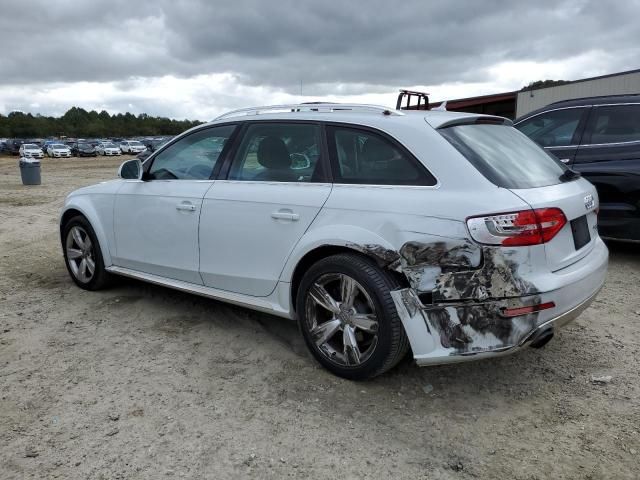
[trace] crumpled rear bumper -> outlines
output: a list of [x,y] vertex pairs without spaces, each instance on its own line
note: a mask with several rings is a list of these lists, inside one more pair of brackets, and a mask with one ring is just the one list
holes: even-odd
[[[408,288],[391,292],[397,310],[409,339],[416,362],[420,366],[460,362],[509,354],[533,343],[545,332],[562,327],[580,315],[593,301],[604,284],[608,262],[608,250],[599,238],[596,246],[585,259],[559,272],[550,273],[548,284],[554,286],[549,291],[519,298],[491,299],[481,302],[471,300],[423,305],[414,289]],[[543,303],[554,302],[555,308],[511,318],[504,317],[501,313],[502,309]]]

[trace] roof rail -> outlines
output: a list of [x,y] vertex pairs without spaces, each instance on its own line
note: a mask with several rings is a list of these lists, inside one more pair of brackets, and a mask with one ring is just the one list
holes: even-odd
[[[636,97],[640,96],[640,94],[636,93],[619,93],[617,94],[611,94],[605,95],[591,96],[571,98],[560,100],[553,102],[548,105],[553,105],[568,102],[574,101],[591,100],[601,100],[599,99],[605,100],[609,98],[630,97]],[[531,90],[534,92],[537,90]]]
[[404,113],[383,106],[362,104],[324,103],[303,103],[299,104],[291,104],[268,106],[254,107],[235,110],[222,114],[213,120],[218,120],[230,117],[241,116],[259,115],[265,113],[304,112],[319,112],[324,113],[347,112],[360,112],[381,113],[384,115],[404,115]]

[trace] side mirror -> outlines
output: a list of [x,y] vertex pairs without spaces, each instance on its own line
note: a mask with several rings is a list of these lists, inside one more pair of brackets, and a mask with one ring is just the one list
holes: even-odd
[[138,158],[134,159],[123,162],[119,168],[118,173],[118,177],[123,179],[130,180],[141,180],[143,171],[142,164]]

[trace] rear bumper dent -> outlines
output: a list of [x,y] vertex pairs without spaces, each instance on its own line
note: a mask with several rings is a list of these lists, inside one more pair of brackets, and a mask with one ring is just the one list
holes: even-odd
[[514,353],[524,348],[529,346],[539,338],[539,336],[551,328],[553,331],[566,325],[576,319],[580,314],[586,310],[596,297],[600,290],[572,309],[538,326],[523,338],[518,344],[505,346],[491,349],[458,353],[445,356],[433,356],[433,354],[419,355],[413,355],[418,366],[425,366],[454,363],[491,358]]
[[[391,292],[397,310],[409,339],[416,362],[421,366],[452,363],[499,356],[512,353],[531,344],[575,319],[591,304],[604,284],[608,261],[608,251],[599,238],[596,247],[584,259],[560,274],[552,274],[544,284],[552,287],[546,292],[519,298],[498,299],[482,302],[459,302],[434,305],[422,305],[415,291],[409,288]],[[543,303],[552,301],[556,304],[555,308],[513,318],[505,318],[500,315],[501,309]]]

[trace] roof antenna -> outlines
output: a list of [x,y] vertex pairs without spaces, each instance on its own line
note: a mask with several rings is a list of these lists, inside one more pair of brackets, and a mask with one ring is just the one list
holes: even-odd
[[447,102],[445,99],[439,106],[432,109],[432,110],[437,111],[447,111],[446,105],[447,107]]

